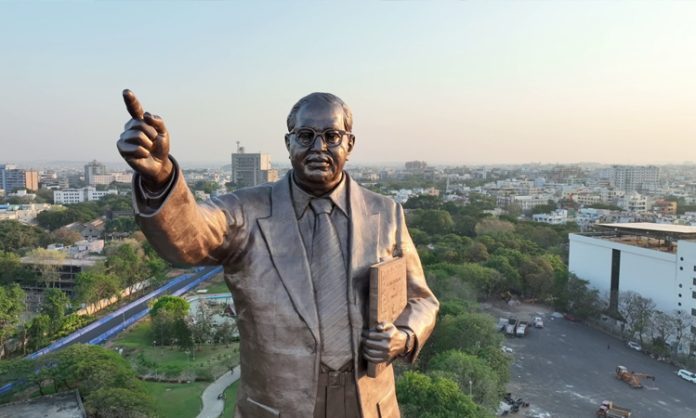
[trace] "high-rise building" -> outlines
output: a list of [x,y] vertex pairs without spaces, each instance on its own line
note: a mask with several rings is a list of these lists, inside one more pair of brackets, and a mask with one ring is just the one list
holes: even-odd
[[92,185],[92,186],[97,184],[97,176],[104,175],[106,174],[106,168],[104,164],[100,163],[95,160],[84,166],[84,173],[85,181],[88,185]]
[[38,172],[33,170],[17,169],[16,166],[9,164],[0,165],[0,187],[7,193],[11,193],[20,190],[29,190],[34,191],[38,190]]
[[270,155],[259,153],[244,153],[244,148],[239,148],[237,153],[232,153],[231,157],[232,169],[232,181],[241,187],[249,187],[269,182],[273,182],[277,180],[278,176],[277,170],[272,168]]
[[660,171],[659,167],[653,166],[622,166],[616,165],[612,167],[612,179],[615,187],[628,193],[638,191],[644,193],[654,191],[658,188]]

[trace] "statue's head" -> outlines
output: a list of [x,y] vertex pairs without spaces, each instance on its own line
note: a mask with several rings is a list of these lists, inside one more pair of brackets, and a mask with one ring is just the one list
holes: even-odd
[[355,137],[352,133],[352,114],[350,108],[337,96],[327,93],[312,93],[299,100],[292,108],[287,119],[288,132],[285,136],[285,143],[289,153],[295,179],[303,189],[318,195],[328,192],[336,186],[341,180],[344,165],[354,146]]

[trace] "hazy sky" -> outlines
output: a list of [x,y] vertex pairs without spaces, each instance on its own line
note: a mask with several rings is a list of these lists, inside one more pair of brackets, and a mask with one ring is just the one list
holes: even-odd
[[172,154],[182,161],[227,163],[237,140],[250,152],[268,152],[276,162],[288,162],[283,142],[287,112],[298,98],[313,91],[329,91],[343,98],[353,109],[356,147],[351,160],[356,163],[414,160],[459,164],[592,161],[614,163],[680,162],[696,159],[696,2],[583,1],[497,2],[251,2],[141,2],[0,3],[0,162],[52,160],[119,160],[115,143],[128,116],[120,98],[123,87],[134,90],[147,110],[165,117],[172,139]]

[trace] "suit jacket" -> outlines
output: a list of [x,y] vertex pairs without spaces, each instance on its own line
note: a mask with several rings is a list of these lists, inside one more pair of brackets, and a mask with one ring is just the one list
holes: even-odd
[[[241,190],[201,204],[196,203],[177,168],[172,183],[161,201],[151,202],[141,193],[134,193],[135,218],[153,246],[168,261],[193,265],[223,265],[226,281],[235,301],[240,339],[241,376],[235,418],[312,418],[316,400],[318,375],[320,370],[319,355],[320,339],[318,314],[313,294],[310,269],[291,200],[289,173],[278,182]],[[439,305],[426,283],[420,261],[407,230],[402,208],[392,200],[363,188],[346,175],[350,206],[348,297],[355,371],[362,414],[364,418],[396,418],[400,416],[395,394],[393,370],[391,366],[376,378],[366,377],[366,363],[360,354],[361,333],[367,326],[369,266],[400,254],[407,259],[409,303],[394,325],[410,329],[415,337],[415,347],[406,360],[413,361],[433,329]]]

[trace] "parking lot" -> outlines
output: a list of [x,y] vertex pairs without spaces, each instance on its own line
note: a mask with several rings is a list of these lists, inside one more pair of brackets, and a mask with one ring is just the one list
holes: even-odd
[[[632,418],[696,418],[696,385],[676,376],[674,367],[657,361],[640,352],[631,349],[621,341],[582,324],[562,319],[554,319],[549,312],[542,312],[545,325],[544,329],[531,329],[528,335],[522,338],[506,337],[505,345],[511,348],[514,359],[508,388],[514,398],[523,398],[531,404],[529,408],[521,409],[518,416],[545,418],[568,418],[593,417],[602,400],[610,400],[633,411]],[[616,365],[624,365],[630,370],[655,376],[655,381],[643,380],[644,389],[634,389],[624,382],[615,378]],[[506,317],[510,316],[528,320],[543,309],[522,305],[511,307],[505,305],[502,309],[488,308],[493,315]]]

